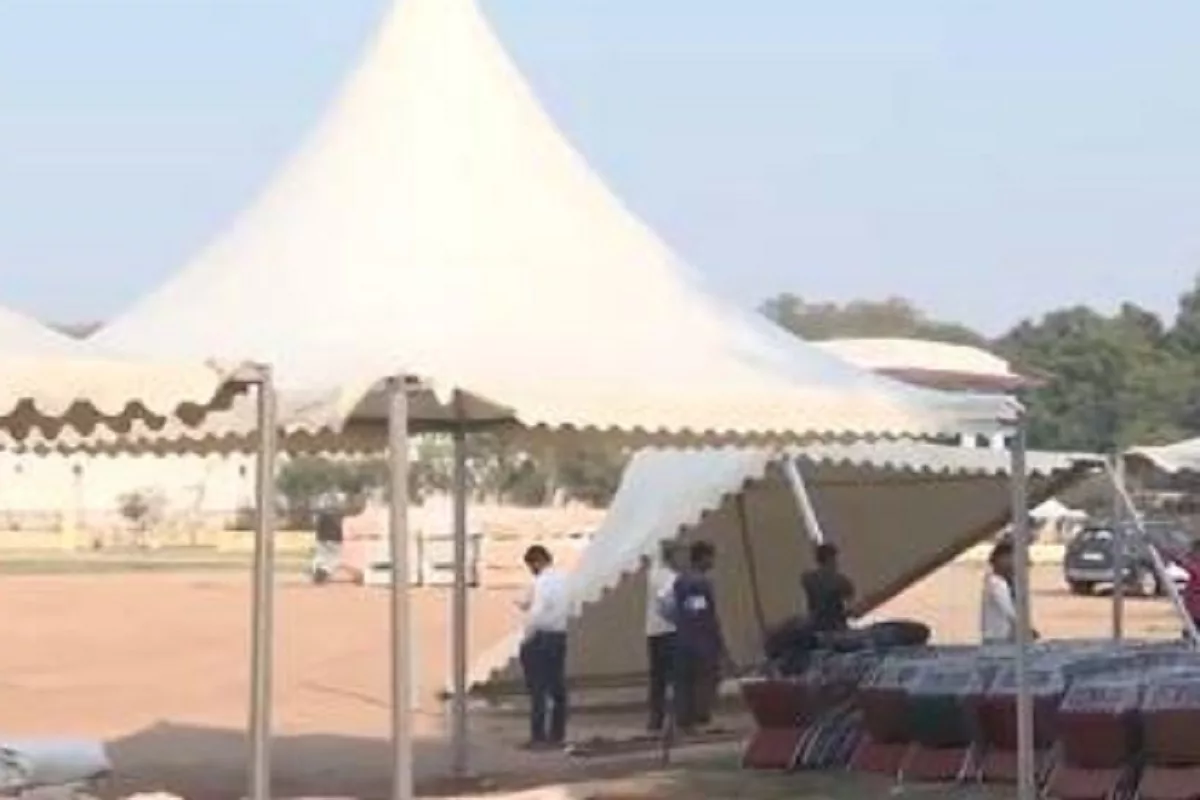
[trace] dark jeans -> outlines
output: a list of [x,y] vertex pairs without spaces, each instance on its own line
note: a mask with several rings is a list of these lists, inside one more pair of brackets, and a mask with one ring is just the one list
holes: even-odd
[[668,633],[647,637],[649,673],[649,691],[648,696],[649,718],[649,729],[655,731],[662,729],[665,718],[668,689],[672,681],[673,669],[673,658],[675,646],[675,633]]
[[678,728],[685,731],[710,724],[720,678],[719,661],[715,655],[695,650],[677,648],[674,661],[675,718]]
[[[532,635],[522,646],[520,656],[526,686],[530,696],[530,737],[532,742],[562,743],[565,738],[566,720],[568,711],[565,673],[567,638],[565,633],[538,632]],[[549,731],[546,723],[549,709]]]

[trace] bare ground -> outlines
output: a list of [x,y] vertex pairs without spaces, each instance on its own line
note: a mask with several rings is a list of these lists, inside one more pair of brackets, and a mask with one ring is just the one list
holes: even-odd
[[[199,800],[243,796],[248,682],[248,579],[237,574],[128,574],[6,577],[0,580],[0,705],[4,735],[83,736],[109,741],[118,772],[113,792],[165,789]],[[387,688],[386,591],[348,586],[313,587],[295,580],[282,581],[277,597],[275,790],[279,796],[386,796],[389,778]],[[422,707],[418,722],[417,776],[428,790],[436,790],[446,765],[442,710],[434,698],[447,668],[447,592],[431,588],[417,592],[413,616],[419,628]],[[977,626],[978,567],[950,566],[891,603],[881,614],[929,620],[941,641],[971,641]],[[479,715],[472,721],[476,767],[507,785],[580,777],[596,772],[553,756],[526,756],[515,751],[521,725],[510,719]],[[1045,567],[1035,573],[1035,616],[1042,635],[1054,637],[1102,637],[1110,630],[1110,605],[1104,598],[1075,598],[1062,591],[1057,568]],[[474,595],[471,641],[477,651],[499,640],[514,622],[513,592],[482,589]],[[1127,622],[1130,635],[1175,636],[1179,628],[1164,600],[1129,600]],[[576,719],[576,735],[588,735],[589,719]]]

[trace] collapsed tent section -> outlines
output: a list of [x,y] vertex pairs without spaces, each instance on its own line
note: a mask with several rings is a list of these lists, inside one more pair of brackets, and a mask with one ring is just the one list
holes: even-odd
[[[1007,451],[903,443],[812,446],[785,452],[743,449],[642,451],[632,459],[610,511],[570,577],[573,607],[567,673],[574,686],[609,688],[641,681],[645,668],[646,583],[643,558],[655,554],[663,540],[710,540],[719,549],[714,579],[727,642],[734,660],[745,667],[760,662],[766,631],[804,610],[799,576],[813,565],[813,543],[788,477],[785,458],[797,466],[826,539],[839,545],[842,568],[857,585],[856,616],[867,613],[973,545],[1000,531],[1011,518]],[[1087,457],[1034,453],[1029,456],[1029,504],[1035,506],[1082,479],[1095,465]],[[521,684],[516,656],[522,634],[518,630],[474,664],[472,690],[495,698],[518,691]]]

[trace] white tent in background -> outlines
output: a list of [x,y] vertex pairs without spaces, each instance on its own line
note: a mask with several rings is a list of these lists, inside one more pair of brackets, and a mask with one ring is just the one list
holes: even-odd
[[[723,625],[734,660],[748,666],[760,660],[764,631],[802,610],[799,575],[812,566],[811,538],[776,451],[731,448],[712,450],[643,450],[630,463],[608,515],[570,576],[574,613],[569,648],[569,676],[576,685],[603,687],[627,685],[644,671],[645,584],[640,557],[654,554],[664,539],[709,540],[718,547],[718,566],[714,575]],[[863,615],[1004,526],[1011,516],[1007,453],[899,441],[869,445],[815,445],[789,451],[805,478],[815,515],[828,540],[839,545],[842,567],[855,581],[858,597],[855,612]],[[1030,501],[1037,502],[1081,480],[1095,465],[1071,455],[1030,453]],[[520,685],[516,659],[519,631],[473,664],[472,685],[483,694],[503,694]]]
[[[150,355],[247,357],[273,365],[286,432],[337,433],[353,421],[369,425],[404,414],[417,430],[507,423],[538,431],[721,440],[847,435],[989,432],[1014,419],[1018,407],[1007,399],[966,397],[912,388],[866,372],[798,340],[758,316],[714,298],[701,279],[613,196],[546,116],[472,0],[405,0],[389,10],[367,54],[314,134],[258,202],[178,275],[98,333],[98,342]],[[465,638],[465,513],[460,493],[456,516],[456,642]],[[465,770],[465,702],[459,692],[454,717],[456,768]],[[401,375],[421,378],[410,398],[388,389],[383,382]],[[403,588],[396,594],[393,633],[405,630]],[[405,427],[392,427],[392,458],[403,458]],[[403,559],[404,514],[398,511],[392,534]],[[398,741],[409,733],[400,713],[393,720]],[[465,684],[461,647],[453,671]],[[403,488],[403,463],[392,478]],[[396,768],[408,769],[409,757],[401,754]]]
[[1032,510],[1030,514],[1035,520],[1052,522],[1063,520],[1081,521],[1086,519],[1088,515],[1085,511],[1068,506],[1058,499],[1052,497]]
[[1125,453],[1125,458],[1133,460],[1140,459],[1149,463],[1157,469],[1168,473],[1191,472],[1200,474],[1200,438],[1193,438],[1170,444],[1158,446],[1145,446],[1132,448]]

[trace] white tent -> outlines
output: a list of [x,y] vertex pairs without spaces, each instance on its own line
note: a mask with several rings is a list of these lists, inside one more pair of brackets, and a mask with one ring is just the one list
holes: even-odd
[[[569,643],[569,676],[576,685],[619,686],[640,678],[644,669],[645,581],[639,559],[656,552],[661,541],[678,537],[712,541],[719,551],[715,579],[723,624],[734,659],[747,666],[761,657],[763,631],[802,610],[799,574],[812,566],[810,538],[776,452],[723,448],[717,450],[644,450],[632,460],[607,517],[570,576],[574,613]],[[892,444],[811,446],[790,452],[803,473],[821,529],[840,547],[842,567],[857,585],[856,614],[868,612],[971,546],[1000,530],[1010,518],[1008,455],[994,451],[902,442]],[[1035,503],[1083,478],[1096,463],[1074,455],[1030,453],[1030,498]],[[516,633],[473,664],[472,684],[485,694],[503,694],[519,686],[515,656],[521,634]]]
[[[134,352],[175,357],[247,356],[272,365],[281,394],[303,393],[289,415],[297,426],[339,426],[353,411],[382,420],[386,404],[362,401],[381,378],[400,373],[418,375],[444,395],[455,388],[469,393],[463,412],[472,419],[515,420],[528,427],[747,434],[784,433],[939,433],[992,425],[1014,411],[1005,401],[934,394],[892,384],[811,347],[753,314],[714,299],[697,276],[615,198],[553,126],[495,38],[473,0],[404,0],[384,21],[369,51],[316,133],[257,203],[178,275],[98,333],[97,341]],[[453,410],[415,397],[411,413],[432,422],[452,420]]]
[[243,366],[200,360],[158,359],[150,360],[125,357],[121,351],[75,340],[19,313],[0,308],[0,444],[10,448],[28,442],[35,444],[63,435],[78,437],[106,431],[126,431],[132,426],[151,429],[169,424],[185,429],[199,424],[212,410],[228,408],[254,372]]
[[[178,275],[98,333],[100,343],[149,355],[251,358],[272,365],[288,434],[338,432],[350,421],[365,424],[408,418],[415,427],[516,423],[532,430],[618,434],[644,440],[668,435],[706,440],[848,435],[988,432],[1014,420],[1019,408],[1007,399],[950,395],[908,387],[862,370],[802,342],[756,315],[714,298],[697,275],[615,198],[547,118],[472,0],[404,0],[389,11],[367,53],[316,132],[258,201]],[[456,640],[465,638],[465,509],[456,507]],[[456,767],[464,769],[465,707],[459,693],[455,711]],[[411,397],[380,385],[401,375],[421,378]],[[405,557],[403,512],[396,511],[393,552]],[[401,459],[407,427],[392,425],[392,458]],[[393,502],[405,503],[403,464],[395,463]],[[403,588],[397,588],[393,633],[405,630]],[[407,736],[406,719],[394,717],[396,739]]]
[[1164,472],[1171,473],[1185,472],[1200,473],[1200,438],[1193,438],[1167,445],[1134,447],[1124,453],[1127,459],[1140,459],[1148,462],[1156,468]]
[[1087,519],[1087,513],[1083,510],[1070,507],[1057,498],[1052,497],[1031,511],[1031,515],[1035,520],[1054,522],[1065,520],[1080,521]]

